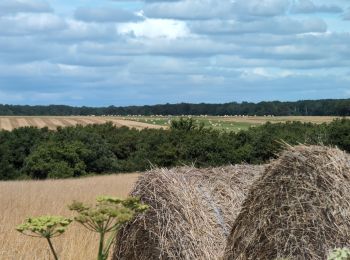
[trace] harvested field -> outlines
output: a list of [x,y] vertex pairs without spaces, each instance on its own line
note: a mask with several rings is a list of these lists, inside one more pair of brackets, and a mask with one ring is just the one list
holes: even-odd
[[[137,174],[124,174],[120,175],[114,175],[93,177],[71,180],[24,181],[0,182],[0,260],[47,260],[52,259],[47,243],[40,239],[28,237],[16,232],[15,227],[28,217],[51,214],[56,215],[72,216],[72,212],[70,212],[66,206],[74,200],[78,200],[90,203],[95,202],[95,196],[106,195],[126,197],[131,190],[139,175]],[[96,259],[98,243],[97,235],[87,231],[77,223],[73,223],[62,237],[53,240],[61,259],[66,260],[91,260]]]
[[269,166],[261,177],[253,184],[249,193],[243,204],[242,209],[235,221],[228,242],[224,259],[313,259],[317,260],[326,259],[329,251],[337,247],[350,246],[350,159],[348,154],[337,149],[318,146],[299,146],[291,147]]
[[[325,123],[329,123],[340,117],[326,116],[261,116],[193,116],[191,117],[200,123],[203,123],[205,127],[209,127],[218,130],[230,131],[237,132],[241,130],[245,130],[251,127],[258,126],[264,124],[268,122],[275,123],[284,123],[288,122],[297,121],[305,123],[313,123],[318,124]],[[180,118],[180,116],[127,116],[129,117],[124,117],[125,119],[157,125],[164,126],[169,126],[171,120]]]
[[124,126],[132,128],[140,129],[147,128],[154,128],[158,129],[167,127],[157,125],[149,124],[141,122],[137,122],[129,120],[125,120],[113,117],[73,117],[75,116],[67,117],[51,117],[0,117],[0,129],[10,131],[19,127],[32,126],[36,127],[41,128],[47,127],[52,130],[57,129],[57,127],[62,127],[78,125],[103,124],[108,122],[112,122],[115,126],[119,127]]
[[239,212],[241,204],[247,193],[250,185],[263,172],[264,166],[237,165],[220,168],[200,169],[185,167],[168,170],[164,169],[156,169],[142,175],[131,194],[140,197],[142,201],[152,206],[145,214],[137,216],[133,221],[123,227],[117,236],[117,240],[114,251],[114,260],[124,260],[173,259],[182,259],[186,260],[199,259],[209,259],[214,260],[222,257],[231,226]]
[[281,123],[291,121],[296,121],[310,123],[314,123],[318,124],[325,123],[329,123],[333,121],[335,119],[341,117],[327,116],[273,116],[275,117],[267,116],[266,117],[260,116],[238,116],[234,117],[230,116],[231,117],[224,117],[223,119],[224,121],[233,122],[242,122],[257,124],[263,124],[267,122],[276,123]]

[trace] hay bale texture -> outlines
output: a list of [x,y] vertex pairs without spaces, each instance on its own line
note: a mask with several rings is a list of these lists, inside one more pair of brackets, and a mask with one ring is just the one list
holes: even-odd
[[227,238],[234,220],[238,214],[242,203],[252,182],[263,172],[264,166],[237,165],[221,168],[199,169],[188,167],[184,167],[172,169],[155,169],[142,175],[138,181],[131,195],[140,197],[142,201],[150,206],[150,210],[143,214],[138,216],[130,223],[124,226],[118,234],[114,250],[113,260],[136,259],[144,260],[157,259],[184,259],[188,260],[199,259],[218,259],[223,256]]
[[318,146],[297,146],[286,151],[266,169],[265,173],[253,184],[240,212],[235,221],[228,242],[224,259],[326,259],[328,254],[331,249],[350,245],[350,179],[349,156],[341,150]]

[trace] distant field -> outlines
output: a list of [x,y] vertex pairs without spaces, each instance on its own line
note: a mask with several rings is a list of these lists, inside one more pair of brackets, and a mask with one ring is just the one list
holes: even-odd
[[[41,128],[46,127],[50,129],[55,129],[58,127],[62,127],[78,125],[101,124],[108,122],[112,122],[117,127],[125,126],[138,129],[151,128],[169,128],[171,120],[181,118],[178,116],[127,116],[123,117],[109,116],[104,117],[84,116],[6,116],[2,116],[0,119],[0,129],[2,129],[10,131],[16,128],[28,126],[33,126]],[[318,123],[330,122],[337,117],[303,116],[277,117],[267,117],[229,116],[225,117],[213,116],[195,116],[194,119],[202,123],[207,127],[211,127],[215,129],[235,132],[266,123],[268,121],[273,123],[291,121],[296,121]]]
[[[94,177],[71,180],[24,181],[0,182],[0,260],[47,260],[51,259],[49,250],[46,242],[36,238],[27,237],[17,232],[14,228],[29,216],[51,215],[57,215],[72,216],[72,212],[70,212],[66,206],[74,200],[78,200],[89,203],[94,202],[96,196],[106,195],[126,197],[132,188],[135,181],[137,180],[138,174],[124,174],[120,175],[114,175]],[[53,240],[61,259],[67,259],[85,260],[96,259],[98,242],[96,234],[87,231],[77,223],[73,223],[63,236]]]
[[[338,117],[324,116],[291,116],[279,117],[247,116],[193,116],[194,119],[199,122],[204,123],[205,126],[220,130],[232,131],[236,132],[241,130],[245,130],[251,127],[257,126],[263,124],[267,122],[277,123],[281,122],[294,121],[306,122],[317,123],[328,123],[332,121]],[[165,127],[170,125],[171,120],[181,118],[177,116],[171,116],[167,117],[163,116],[130,116],[128,117],[123,117],[126,119],[149,124],[161,126],[165,126]]]
[[50,129],[55,129],[58,127],[62,127],[78,125],[101,124],[108,122],[111,122],[118,127],[125,126],[133,128],[141,129],[146,128],[161,128],[161,126],[128,120],[125,120],[119,117],[98,117],[69,116],[65,117],[51,116],[35,116],[31,117],[27,116],[26,117],[16,116],[2,116],[0,119],[0,129],[6,130],[10,131],[16,128],[28,126],[32,126],[40,128],[47,127]]

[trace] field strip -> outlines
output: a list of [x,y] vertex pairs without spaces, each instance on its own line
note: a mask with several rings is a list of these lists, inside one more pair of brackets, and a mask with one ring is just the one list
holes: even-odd
[[48,127],[49,129],[53,129],[41,118],[32,118],[32,121],[36,127],[41,128]]
[[9,117],[10,122],[12,126],[12,127],[11,131],[12,130],[19,128],[20,126],[18,122],[18,119],[16,118],[12,118],[10,119]]
[[93,118],[87,120],[91,120],[91,121],[95,123],[93,124],[103,124],[107,122],[108,121],[104,118],[91,117]]
[[1,124],[1,128],[5,130],[11,131],[13,129],[12,126],[12,125],[9,118],[2,118],[1,121],[2,121]]
[[114,126],[119,127],[124,126],[122,125],[119,123],[118,123],[116,119],[109,119],[108,121],[112,122]]
[[115,122],[119,123],[121,125],[126,126],[132,128],[132,127],[139,128],[150,128],[157,129],[164,128],[164,126],[154,125],[146,123],[133,121],[125,120],[116,120]]
[[26,117],[25,119],[30,126],[35,127],[36,127],[35,123],[32,118]]
[[83,125],[95,124],[96,123],[92,120],[85,118],[80,118],[76,120],[80,120],[78,121],[82,122]]
[[62,118],[61,120],[65,125],[66,126],[73,126],[77,125],[77,121],[73,120],[74,119]]
[[52,124],[55,125],[56,128],[60,126],[63,127],[67,126],[63,123],[65,122],[62,122],[62,119],[52,118],[46,118],[50,121],[51,121]]
[[19,127],[25,127],[30,126],[30,123],[24,118],[17,118],[18,123]]
[[329,123],[333,121],[335,119],[340,117],[326,116],[288,116],[264,117],[258,116],[256,117],[252,116],[248,116],[250,117],[244,116],[246,117],[236,117],[214,118],[209,118],[212,120],[218,120],[220,121],[231,122],[248,123],[263,124],[267,122],[276,123],[284,123],[288,121],[292,121],[309,122],[318,124],[321,123]]
[[45,127],[47,127],[52,130],[58,129],[57,128],[57,126],[50,121],[49,118],[37,118],[41,120],[45,123]]

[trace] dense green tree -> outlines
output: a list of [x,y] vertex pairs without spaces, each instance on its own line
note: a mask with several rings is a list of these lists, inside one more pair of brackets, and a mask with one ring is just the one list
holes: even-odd
[[329,124],[328,129],[328,138],[327,143],[337,146],[342,149],[347,150],[345,151],[350,151],[350,120],[342,119],[340,120],[336,120]]
[[21,128],[11,132],[5,131],[0,131],[0,179],[5,180],[29,178],[39,179],[77,177],[87,174],[97,174],[119,172],[143,171],[153,167],[170,167],[182,165],[194,165],[200,167],[215,166],[240,163],[263,163],[275,157],[284,147],[284,142],[294,145],[299,143],[332,145],[350,152],[350,119],[336,120],[329,124],[316,124],[296,122],[280,123],[269,123],[236,133],[219,131],[202,127],[190,119],[182,119],[178,122],[175,122],[170,130],[149,129],[139,130],[124,127],[118,128],[109,123],[101,125],[80,126],[60,128],[56,131],[51,131],[47,129],[28,128]]
[[82,159],[88,151],[87,151],[82,143],[75,141],[70,143],[64,143],[48,142],[40,145],[26,158],[23,173],[24,173],[34,179],[59,178],[63,178],[78,177],[86,174],[86,165]]
[[253,115],[261,115],[290,116],[294,115],[305,116],[322,116],[326,115],[345,116],[350,116],[350,99],[327,99],[325,100],[305,100],[293,102],[283,102],[277,101],[253,103],[247,102],[238,103],[234,102],[222,104],[204,104],[206,103],[194,104],[186,103],[145,106],[139,106],[117,107],[113,106],[105,107],[73,107],[61,105],[39,106],[2,105],[0,105],[0,115],[54,115],[58,116],[75,115],[165,115]]

